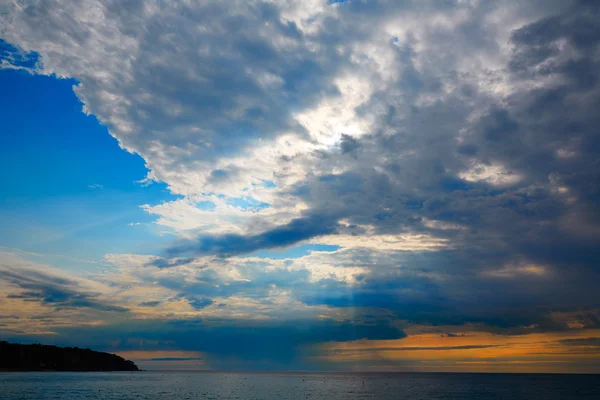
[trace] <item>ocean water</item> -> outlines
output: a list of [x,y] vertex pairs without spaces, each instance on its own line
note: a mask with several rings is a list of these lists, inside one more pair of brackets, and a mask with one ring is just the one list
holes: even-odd
[[365,373],[294,373],[162,372],[66,373],[51,372],[37,373],[2,372],[0,376],[0,399],[70,400],[87,399],[118,400],[133,399],[210,399],[237,400],[248,399],[289,400],[312,399],[334,400],[373,399],[515,399],[519,400],[588,399],[600,399],[600,375],[487,374]]

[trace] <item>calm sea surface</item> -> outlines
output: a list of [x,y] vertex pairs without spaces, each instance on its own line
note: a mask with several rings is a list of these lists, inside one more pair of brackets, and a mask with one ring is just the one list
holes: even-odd
[[363,399],[523,399],[600,399],[600,375],[542,375],[496,374],[453,374],[381,373],[354,374],[334,373],[246,373],[202,372],[74,373],[0,373],[0,399],[70,400],[87,399],[119,400],[128,399],[278,399],[285,400],[307,399],[342,400]]

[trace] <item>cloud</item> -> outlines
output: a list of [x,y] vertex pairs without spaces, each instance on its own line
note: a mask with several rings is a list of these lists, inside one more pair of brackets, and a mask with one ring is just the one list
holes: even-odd
[[[595,299],[578,293],[578,287],[565,290],[561,282],[529,265],[509,265],[499,271],[485,266],[489,263],[480,253],[465,254],[461,251],[449,250],[427,253],[416,251],[382,252],[374,249],[350,248],[327,252],[314,252],[294,259],[277,259],[246,257],[211,258],[205,257],[190,259],[180,265],[165,268],[148,261],[148,257],[128,255],[112,255],[108,260],[121,268],[118,274],[102,277],[116,286],[138,286],[140,295],[151,293],[156,302],[158,289],[162,288],[160,307],[154,307],[153,315],[168,318],[193,314],[222,318],[277,318],[286,319],[290,316],[344,318],[377,315],[381,318],[415,324],[452,325],[477,324],[484,330],[505,334],[567,330],[575,326],[594,328],[593,311],[588,316],[558,315],[554,311],[573,309],[584,303],[589,310],[599,308]],[[188,308],[188,300],[181,304],[178,299],[198,299],[211,299],[202,303],[202,307],[195,310]],[[472,259],[480,259],[481,264],[469,270],[457,267]],[[511,293],[510,297],[497,295],[503,293]]]
[[38,55],[34,52],[24,52],[4,40],[0,39],[0,67],[4,68],[29,70],[36,67],[38,60]]
[[279,226],[262,233],[250,236],[235,235],[207,236],[201,237],[194,241],[188,241],[171,248],[167,249],[167,254],[172,257],[183,254],[202,255],[212,255],[227,256],[250,253],[256,250],[285,247],[314,237],[333,233],[336,229],[335,219],[328,216],[309,216],[302,218],[294,219],[285,225]]
[[0,314],[7,322],[6,326],[0,327],[0,334],[4,335],[8,332],[19,335],[54,334],[58,328],[66,326],[95,326],[108,324],[131,315],[129,305],[115,294],[111,287],[96,280],[87,279],[37,262],[30,261],[31,254],[2,251],[0,255],[0,301],[2,305]]
[[600,347],[600,338],[594,337],[590,337],[592,338],[586,338],[568,339],[564,339],[560,341],[563,344],[567,346],[573,346]]
[[[316,0],[307,2],[153,3],[134,1],[118,5],[112,1],[29,2],[7,5],[0,14],[4,40],[2,66],[25,68],[33,72],[77,79],[75,90],[86,112],[95,115],[125,150],[142,155],[149,171],[143,183],[164,182],[178,200],[140,206],[177,239],[158,255],[107,255],[115,268],[97,277],[121,303],[116,306],[95,292],[71,290],[69,278],[10,278],[20,292],[11,292],[11,301],[34,302],[49,306],[128,309],[145,318],[168,321],[166,330],[185,344],[191,339],[176,331],[173,318],[181,318],[186,329],[194,317],[241,322],[221,332],[234,343],[238,334],[273,358],[290,343],[283,339],[272,350],[264,349],[274,334],[300,338],[298,343],[399,335],[389,324],[471,326],[494,333],[559,332],[597,327],[600,238],[598,141],[600,10],[594,2],[574,1],[489,2],[431,1],[337,3]],[[252,253],[308,244],[328,244],[338,250],[282,260],[252,257]],[[273,319],[282,323],[256,328],[265,338],[242,332],[243,322]],[[298,319],[315,322],[314,329],[287,326]],[[218,341],[204,327],[192,326],[211,341]],[[369,316],[385,322],[369,327]],[[360,335],[351,333],[358,319]],[[158,340],[145,330],[141,336]]]
[[[239,323],[233,323],[229,321],[213,321],[183,320],[167,322],[166,321],[137,321],[133,324],[125,322],[121,324],[105,328],[104,335],[109,335],[114,341],[118,341],[121,353],[139,349],[139,342],[160,344],[165,341],[177,344],[178,350],[200,352],[212,368],[231,368],[242,365],[249,369],[274,368],[281,368],[286,365],[310,365],[303,359],[313,344],[332,341],[343,342],[361,339],[398,339],[405,336],[401,330],[386,324],[365,325],[367,324],[329,321],[259,321]],[[73,337],[72,345],[78,345],[87,334],[88,330],[84,328],[66,328],[59,331],[58,340]],[[109,348],[105,340],[96,336],[91,338],[97,348]],[[157,349],[147,345],[148,350]],[[89,336],[84,342],[90,343]]]
[[54,305],[57,309],[66,308],[79,308],[83,307],[92,308],[102,311],[124,312],[129,310],[122,307],[103,304],[90,299],[94,295],[83,294],[61,289],[53,288],[45,284],[41,287],[29,284],[21,284],[22,288],[32,289],[35,291],[22,292],[19,294],[8,294],[7,299],[22,299],[26,301],[38,301],[45,305]]
[[466,345],[464,346],[445,346],[423,347],[388,347],[364,348],[354,349],[355,352],[373,352],[374,350],[379,351],[387,352],[406,351],[438,351],[461,350],[469,350],[484,349],[496,347],[500,345]]
[[[449,371],[453,370],[468,371],[475,366],[480,370],[491,372],[530,372],[537,371],[556,372],[563,371],[565,366],[579,371],[594,370],[598,367],[597,356],[594,351],[585,353],[585,332],[574,332],[555,334],[532,334],[516,336],[497,335],[470,331],[468,335],[457,337],[441,337],[435,333],[417,333],[401,340],[371,341],[366,340],[348,343],[329,343],[322,346],[321,360],[339,365],[343,365],[351,360],[356,364],[364,364],[374,366],[379,369],[398,371],[416,369],[420,371]],[[588,335],[597,335],[597,331],[587,331]],[[582,345],[574,344],[581,340]]]
[[148,301],[144,302],[141,302],[139,305],[143,307],[155,307],[161,304],[161,302],[159,301]]
[[188,299],[188,303],[195,309],[202,309],[213,304],[214,302],[213,300],[205,298],[201,298],[199,299]]
[[52,307],[58,310],[72,308],[91,308],[99,311],[116,312],[127,312],[127,308],[114,305],[102,299],[101,293],[93,292],[92,288],[86,287],[85,282],[72,278],[65,274],[42,265],[27,262],[19,257],[9,253],[2,253],[2,259],[0,266],[2,285],[21,290],[6,294],[6,299],[17,299],[32,302],[37,302],[43,305]]

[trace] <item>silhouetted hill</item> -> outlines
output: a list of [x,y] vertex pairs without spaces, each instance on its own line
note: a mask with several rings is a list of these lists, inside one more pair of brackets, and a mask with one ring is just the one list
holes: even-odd
[[54,346],[36,344],[30,345],[16,344],[0,341],[0,370],[35,371],[49,370],[54,371],[139,371],[138,367],[132,362],[116,355],[84,349],[67,347],[63,348]]

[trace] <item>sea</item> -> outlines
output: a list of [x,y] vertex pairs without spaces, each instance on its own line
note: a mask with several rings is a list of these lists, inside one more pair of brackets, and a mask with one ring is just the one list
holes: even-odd
[[158,372],[145,371],[141,372],[94,372],[90,373],[36,372],[0,372],[0,399],[63,400],[96,399],[100,400],[153,399],[293,400],[316,399],[328,400],[381,399],[409,399],[413,400],[450,399],[513,399],[517,400],[600,399],[600,375],[506,374],[430,373],[291,373],[225,372]]

